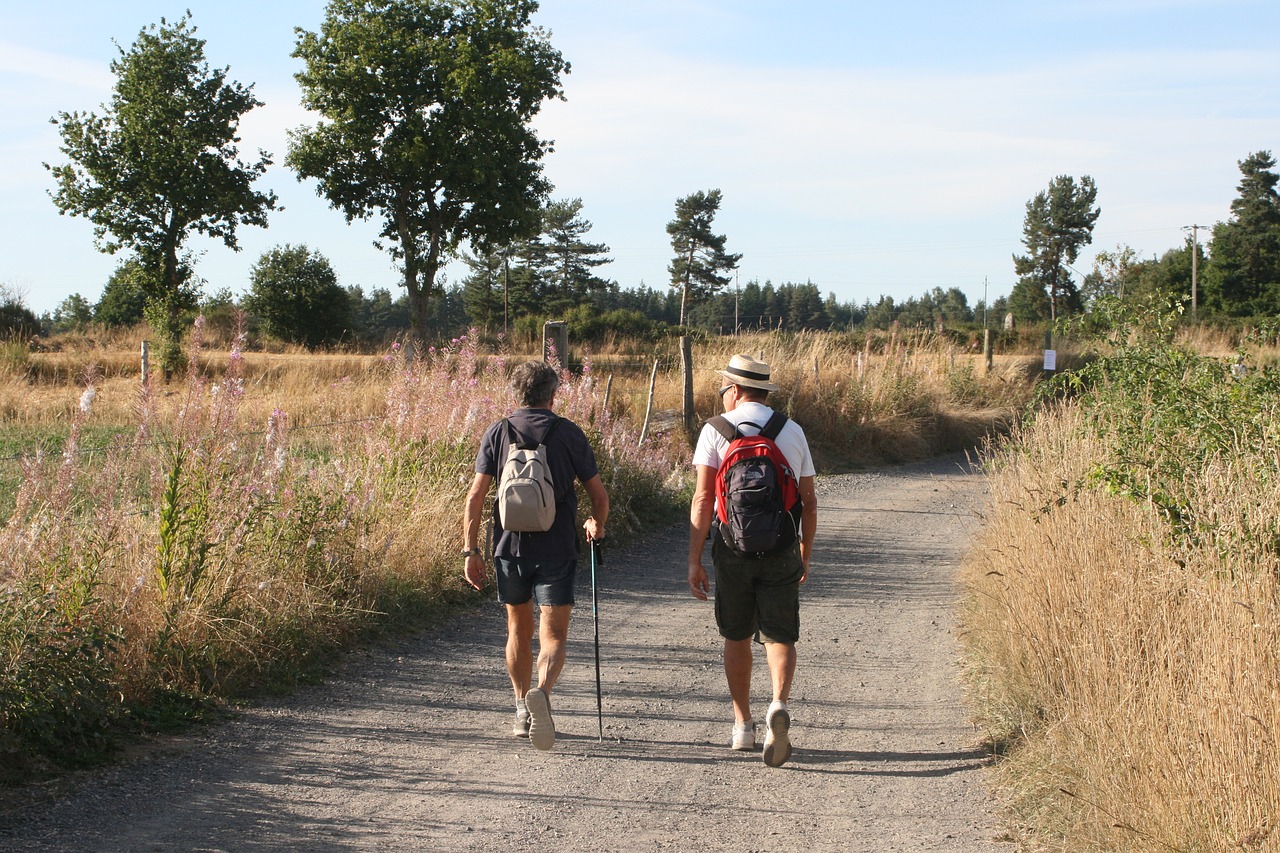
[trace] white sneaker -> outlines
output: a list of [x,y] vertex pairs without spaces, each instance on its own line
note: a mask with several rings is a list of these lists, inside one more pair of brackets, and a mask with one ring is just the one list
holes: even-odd
[[766,734],[763,751],[763,762],[770,767],[781,767],[791,756],[791,746],[789,738],[790,716],[786,705],[780,702],[773,702],[766,716]]
[[530,713],[526,704],[521,704],[516,707],[512,730],[512,734],[516,737],[529,737],[530,727],[531,723]]
[[554,744],[556,737],[556,732],[550,708],[549,697],[541,688],[531,688],[526,695],[526,701],[530,716],[529,738],[535,748],[543,751],[550,750]]
[[755,726],[753,720],[749,720],[741,723],[735,723],[733,727],[731,742],[731,748],[735,750],[748,751],[753,751],[755,748]]

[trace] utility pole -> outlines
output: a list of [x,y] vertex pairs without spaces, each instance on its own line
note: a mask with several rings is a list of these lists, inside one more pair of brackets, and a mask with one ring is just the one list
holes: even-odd
[[1184,226],[1183,230],[1190,230],[1192,234],[1193,249],[1192,256],[1192,287],[1191,291],[1192,299],[1192,319],[1197,319],[1198,299],[1198,256],[1199,252],[1198,235],[1198,230],[1203,227],[1208,227],[1194,224],[1189,226]]
[[735,310],[734,333],[735,337],[739,333],[740,329],[739,306],[740,291],[739,284],[739,271],[735,269]]

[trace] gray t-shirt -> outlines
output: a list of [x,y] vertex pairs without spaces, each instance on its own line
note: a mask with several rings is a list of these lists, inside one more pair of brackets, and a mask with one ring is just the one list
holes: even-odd
[[[495,503],[494,516],[495,556],[510,559],[515,557],[544,560],[568,560],[577,558],[578,552],[576,480],[587,481],[598,474],[597,462],[591,447],[581,428],[568,419],[560,418],[547,446],[547,457],[556,494],[556,517],[551,529],[545,532],[515,532],[502,530]],[[475,462],[475,472],[498,478],[506,458],[509,440],[502,421],[498,421],[485,432]],[[540,441],[557,416],[549,409],[520,408],[507,418],[521,440]]]

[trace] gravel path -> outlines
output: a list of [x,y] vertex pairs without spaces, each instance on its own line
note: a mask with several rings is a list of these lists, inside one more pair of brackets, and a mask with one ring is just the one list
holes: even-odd
[[[783,768],[769,769],[754,755],[727,749],[731,719],[711,607],[690,597],[684,578],[685,529],[666,529],[641,547],[609,552],[599,574],[604,740],[598,740],[589,571],[582,573],[568,662],[553,699],[560,739],[547,754],[509,736],[511,695],[500,653],[506,626],[494,602],[390,648],[356,653],[335,679],[84,777],[70,793],[0,815],[0,849],[40,851],[346,851],[351,850],[542,851],[1004,851],[984,777],[987,762],[963,705],[956,664],[954,576],[985,499],[984,480],[955,458],[885,472],[819,477],[820,525],[811,577],[802,590],[802,637],[792,703],[794,756]],[[768,673],[758,654],[753,694],[758,719],[768,705]]]

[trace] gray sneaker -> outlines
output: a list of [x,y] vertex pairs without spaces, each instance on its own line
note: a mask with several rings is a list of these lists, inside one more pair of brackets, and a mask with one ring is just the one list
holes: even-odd
[[516,709],[512,729],[512,734],[516,737],[521,737],[525,738],[529,737],[530,725],[530,713],[526,705],[518,705]]
[[763,751],[763,762],[770,767],[780,767],[788,760],[791,754],[791,746],[789,738],[790,717],[786,706],[776,703],[770,707],[766,720],[766,734]]
[[529,738],[535,748],[543,751],[550,750],[554,744],[556,737],[556,733],[550,707],[549,698],[541,688],[532,688],[527,692],[526,701],[530,716]]
[[741,723],[734,722],[730,746],[733,750],[748,751],[755,751],[755,726],[753,721],[749,720]]

